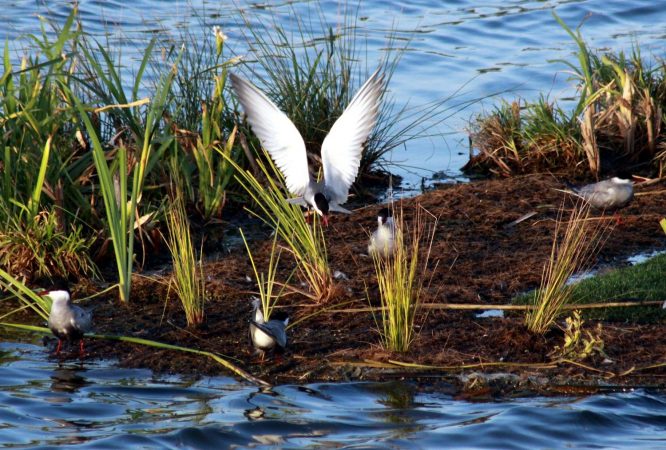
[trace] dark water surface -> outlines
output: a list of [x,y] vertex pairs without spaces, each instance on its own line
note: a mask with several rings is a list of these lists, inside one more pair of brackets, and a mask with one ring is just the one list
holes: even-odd
[[[0,343],[0,447],[146,448],[223,448],[228,446],[297,448],[318,446],[372,448],[401,447],[424,448],[666,448],[666,397],[641,390],[582,398],[536,398],[480,403],[459,402],[444,394],[416,393],[410,384],[324,384],[278,387],[266,393],[226,377],[190,381],[176,377],[158,377],[147,371],[118,369],[110,362],[57,365],[39,345]],[[398,30],[398,36],[412,39],[390,87],[399,104],[421,104],[450,96],[463,87],[451,105],[509,90],[505,97],[537,98],[542,91],[554,99],[563,99],[573,94],[562,64],[547,61],[564,58],[571,60],[575,45],[550,15],[553,8],[573,28],[587,17],[582,34],[594,48],[630,50],[632,42],[640,42],[644,57],[663,57],[666,32],[666,4],[662,1],[561,0],[557,1],[371,1],[360,2],[361,25],[369,40],[368,66],[375,66],[389,30]],[[312,17],[314,2],[273,3],[137,0],[131,1],[80,1],[80,9],[85,30],[102,38],[107,33],[111,47],[120,51],[129,70],[147,41],[156,31],[177,40],[181,32],[208,33],[218,24],[229,37],[228,45],[239,55],[245,52],[236,9],[244,8],[255,22],[275,18],[287,29],[294,29],[294,16]],[[421,169],[400,168],[414,186],[437,170],[455,175],[467,156],[466,126],[471,116],[491,107],[494,100],[488,98],[456,113],[433,131],[452,134],[417,141],[391,155],[393,162]],[[71,2],[46,0],[5,1],[0,11],[0,38],[13,40],[39,31],[39,15],[61,22],[69,13]],[[337,2],[321,1],[323,13],[332,26],[341,22]]]
[[44,348],[30,344],[2,343],[0,347],[0,447],[40,447],[75,446],[79,448],[226,448],[230,446],[295,448],[316,447],[391,448],[478,448],[501,449],[572,448],[602,448],[649,449],[666,448],[666,398],[641,390],[580,398],[534,398],[474,403],[456,400],[445,394],[421,393],[408,383],[354,383],[286,385],[263,391],[223,377],[190,381],[177,377],[153,376],[150,371],[119,369],[106,362],[61,364],[47,358]]
[[[362,0],[359,11],[361,34],[368,39],[367,66],[372,68],[379,62],[378,50],[386,47],[392,29],[400,44],[412,39],[390,86],[398,104],[422,105],[428,102],[449,97],[462,88],[450,102],[452,117],[428,130],[441,135],[414,142],[390,155],[390,160],[403,166],[401,172],[412,186],[418,186],[422,177],[429,177],[438,170],[456,176],[468,157],[467,127],[470,117],[492,107],[496,100],[487,97],[499,92],[510,91],[502,97],[536,99],[542,92],[554,100],[570,97],[574,92],[564,65],[551,61],[561,59],[574,60],[575,44],[550,14],[553,10],[573,28],[585,21],[581,32],[593,48],[612,50],[631,50],[632,43],[639,43],[646,58],[663,57],[666,32],[666,2],[659,0],[610,1],[606,0],[516,0],[508,1],[436,0],[396,1]],[[246,55],[239,10],[253,23],[276,21],[289,32],[297,30],[296,17],[320,31],[319,18],[323,13],[327,25],[334,27],[345,23],[341,16],[344,2],[326,1],[261,2],[190,0],[78,1],[85,31],[99,37],[108,35],[109,47],[121,53],[127,66],[131,66],[156,31],[178,43],[185,29],[195,36],[212,32],[212,26],[220,26],[229,37],[228,46],[235,54]],[[61,0],[6,0],[0,10],[0,38],[14,39],[39,30],[39,16],[62,22],[69,13],[72,2]],[[463,110],[458,106],[466,100],[486,98]]]

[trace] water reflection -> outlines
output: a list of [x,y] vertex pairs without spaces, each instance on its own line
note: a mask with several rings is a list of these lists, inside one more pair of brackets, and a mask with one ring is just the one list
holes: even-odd
[[57,369],[55,369],[51,375],[52,382],[51,385],[51,391],[56,392],[74,393],[80,390],[81,388],[90,384],[82,374],[86,370],[83,365],[83,362],[77,366],[63,366],[59,365]]

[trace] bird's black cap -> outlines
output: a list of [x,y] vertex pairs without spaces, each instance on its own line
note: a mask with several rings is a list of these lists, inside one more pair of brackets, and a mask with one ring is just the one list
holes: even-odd
[[321,211],[322,215],[326,216],[328,214],[329,210],[329,205],[328,201],[325,196],[321,193],[316,193],[314,196],[314,201],[318,209]]
[[390,209],[388,208],[383,208],[379,211],[378,216],[381,220],[382,224],[386,223],[387,219],[387,218],[392,217],[392,213]]

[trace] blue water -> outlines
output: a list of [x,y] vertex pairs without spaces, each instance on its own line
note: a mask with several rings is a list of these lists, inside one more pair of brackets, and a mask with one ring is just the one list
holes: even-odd
[[59,364],[46,358],[44,349],[35,344],[0,344],[0,447],[53,447],[66,445],[78,448],[226,448],[232,445],[257,448],[272,446],[283,448],[325,447],[384,448],[454,448],[519,449],[554,448],[666,448],[666,397],[641,390],[584,397],[528,398],[473,403],[454,399],[450,395],[419,391],[414,385],[404,382],[315,384],[303,386],[285,385],[265,391],[224,377],[206,378],[194,381],[179,377],[156,376],[146,370],[119,369],[107,362]]
[[[378,384],[353,383],[282,386],[264,392],[229,378],[211,378],[194,381],[185,378],[157,376],[148,371],[118,369],[111,361],[61,365],[47,358],[44,349],[32,343],[0,343],[0,446],[12,447],[145,448],[221,448],[229,446],[297,448],[317,446],[375,448],[398,447],[425,448],[666,448],[666,396],[641,390],[585,397],[512,399],[475,403],[457,400],[444,393],[421,393],[409,384],[394,383]],[[565,100],[574,93],[563,64],[549,61],[571,58],[576,46],[550,15],[553,9],[573,28],[585,19],[582,34],[593,47],[618,51],[639,42],[645,58],[663,57],[666,32],[666,8],[661,1],[562,0],[558,1],[370,1],[363,1],[360,10],[362,32],[368,39],[368,67],[375,65],[392,29],[399,39],[412,39],[389,88],[399,104],[417,105],[452,96],[450,117],[442,124],[431,124],[432,137],[415,141],[388,156],[416,190],[422,178],[440,170],[456,177],[468,154],[468,119],[494,105],[493,93],[504,92],[503,97],[534,99],[544,92],[552,99]],[[244,54],[247,48],[239,22],[238,7],[245,10],[253,23],[275,20],[288,29],[295,29],[294,17],[317,21],[316,3],[303,1],[272,3],[137,0],[131,1],[80,1],[80,16],[85,29],[120,53],[129,71],[152,34],[177,42],[183,31],[208,34],[218,24],[229,37],[228,45],[236,54]],[[39,15],[60,22],[69,14],[70,1],[16,0],[5,2],[0,10],[0,38],[11,40],[19,55],[26,42],[25,34],[39,32]],[[323,16],[332,27],[342,22],[337,2],[321,1]],[[463,109],[456,105],[478,98],[485,99]]]

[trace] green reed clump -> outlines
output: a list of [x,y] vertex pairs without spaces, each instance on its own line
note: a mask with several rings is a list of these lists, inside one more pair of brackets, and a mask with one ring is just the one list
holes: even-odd
[[[31,290],[20,280],[14,277],[9,273],[0,268],[0,286],[5,291],[10,293],[22,303],[25,308],[29,308],[44,320],[48,320],[52,302],[48,296],[41,296]],[[0,317],[0,320],[22,309],[24,308],[20,308],[13,311],[11,311]]]
[[203,253],[197,261],[191,235],[190,225],[181,189],[177,187],[168,209],[167,218],[168,237],[167,244],[172,257],[173,271],[169,286],[173,288],[184,309],[188,326],[196,326],[202,324],[204,320],[205,290],[205,278],[203,268]]
[[[129,98],[126,94],[121,79],[106,51],[98,44],[98,50],[102,58],[84,48],[84,52],[90,70],[109,92],[111,96],[106,98],[109,104],[95,110],[84,104],[70,88],[65,90],[66,95],[75,106],[84,125],[91,143],[93,158],[104,203],[108,226],[112,241],[118,274],[119,297],[122,303],[129,301],[134,257],[134,230],[142,225],[136,219],[143,193],[146,176],[156,162],[155,155],[161,155],[173,140],[171,135],[162,131],[161,122],[174,74],[172,69],[161,77],[156,91],[152,99],[141,101],[137,98],[141,76],[137,76]],[[113,115],[124,118],[129,130],[131,140],[135,146],[129,148],[121,143],[109,165],[106,151],[102,144],[102,134],[97,122],[93,120],[99,112],[110,111]],[[144,53],[139,72],[142,75],[151,56],[154,42],[153,40]],[[131,172],[132,184],[128,184]],[[145,103],[149,104],[142,108]]]
[[224,54],[226,37],[217,27],[214,33],[207,33],[202,36],[194,36],[186,33],[180,38],[188,43],[178,64],[178,69],[172,86],[171,101],[168,109],[169,123],[180,147],[168,156],[178,162],[175,166],[179,171],[189,198],[205,220],[219,218],[230,194],[236,191],[233,166],[218,153],[223,152],[232,160],[242,163],[243,152],[236,140],[236,110],[228,103],[226,91],[228,68],[237,62],[238,58],[226,59]]
[[503,176],[536,171],[553,170],[587,171],[594,177],[600,177],[602,165],[617,168],[642,165],[649,166],[654,174],[662,176],[666,168],[666,140],[663,111],[666,106],[666,66],[662,62],[650,68],[636,46],[628,56],[624,52],[601,54],[594,53],[583,40],[580,30],[573,31],[555,14],[556,19],[577,45],[576,62],[560,61],[570,69],[577,87],[578,99],[573,111],[565,111],[556,104],[542,97],[536,102],[515,101],[510,105],[503,103],[490,113],[478,116],[472,126],[472,140],[476,153],[463,168],[468,171],[478,171]]
[[69,229],[63,228],[58,221],[58,215],[51,211],[42,211],[35,216],[22,220],[13,216],[0,233],[0,266],[16,277],[26,281],[42,277],[53,278],[73,276],[80,277],[87,276],[98,277],[98,271],[90,253],[94,238],[84,236],[80,226],[70,225]]
[[569,304],[575,287],[569,280],[578,271],[587,269],[591,266],[593,259],[600,250],[608,235],[610,228],[611,219],[603,217],[599,218],[592,215],[590,204],[579,198],[566,219],[564,205],[560,209],[557,220],[550,256],[543,269],[540,288],[534,294],[533,303],[535,308],[526,312],[525,323],[529,331],[538,334],[543,334],[550,329],[562,312],[564,306]]
[[388,351],[407,352],[415,337],[415,321],[424,290],[437,220],[428,226],[427,217],[433,216],[420,206],[417,206],[413,223],[409,226],[405,222],[402,209],[393,214],[395,226],[394,233],[395,250],[392,256],[382,257],[380,252],[373,252],[373,260],[377,278],[381,303],[381,320],[379,326],[382,344]]

